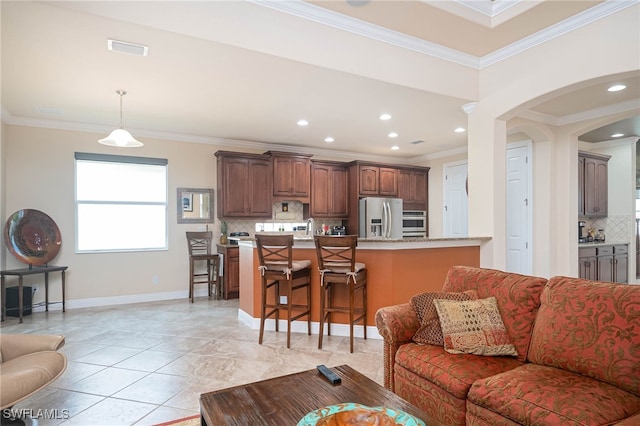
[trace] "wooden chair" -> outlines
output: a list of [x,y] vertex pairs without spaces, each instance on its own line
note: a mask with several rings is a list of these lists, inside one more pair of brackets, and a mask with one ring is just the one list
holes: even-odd
[[[365,263],[356,262],[357,235],[337,236],[314,236],[320,274],[321,291],[320,300],[320,320],[318,349],[322,348],[324,323],[327,322],[327,335],[330,335],[331,314],[335,312],[345,313],[349,316],[350,339],[350,352],[353,352],[354,344],[354,324],[361,321],[363,325],[364,336],[366,340],[367,314],[367,272]],[[333,299],[334,287],[344,285],[348,286],[349,302],[348,306],[335,305]],[[361,303],[356,307],[356,295],[359,291],[361,295]]]
[[[189,299],[192,304],[194,301],[194,284],[207,283],[209,298],[213,295],[216,299],[223,293],[218,275],[219,267],[219,253],[211,253],[212,247],[212,231],[205,232],[186,232],[186,236],[189,250]],[[196,270],[196,262],[206,262],[206,271]],[[215,286],[215,291],[212,290]]]
[[[265,320],[274,315],[275,323],[275,330],[279,332],[279,313],[281,309],[285,309],[287,314],[287,348],[290,348],[291,322],[305,316],[307,320],[308,335],[311,335],[311,260],[292,260],[293,235],[266,235],[256,234],[256,242],[260,266],[259,267],[261,278],[261,314],[259,338],[259,344],[263,343]],[[294,295],[295,290],[305,290],[303,295],[298,294]],[[281,303],[280,296],[286,296],[286,303]],[[273,289],[271,296],[268,294],[270,289]],[[293,300],[297,297],[297,303]]]

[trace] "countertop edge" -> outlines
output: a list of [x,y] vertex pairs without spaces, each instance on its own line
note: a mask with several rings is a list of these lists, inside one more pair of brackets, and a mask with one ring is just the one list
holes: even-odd
[[[462,247],[479,246],[486,242],[491,240],[491,237],[459,237],[457,238],[437,238],[398,240],[366,239],[359,239],[357,247],[364,250],[395,250],[412,249],[435,248]],[[295,239],[293,248],[315,248],[314,240],[310,238],[308,239]],[[238,246],[250,247],[255,248],[255,239],[251,238],[238,240]]]

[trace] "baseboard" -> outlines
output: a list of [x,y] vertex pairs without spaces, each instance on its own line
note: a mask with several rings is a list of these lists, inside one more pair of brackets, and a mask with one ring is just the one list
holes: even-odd
[[[250,328],[258,331],[260,327],[260,318],[255,318],[239,308],[238,313],[238,320]],[[350,333],[348,324],[340,324],[332,323],[331,328],[331,333],[335,336],[344,336],[348,337]],[[291,326],[292,332],[303,333],[307,332],[307,321],[294,321]],[[367,326],[367,338],[382,340],[383,338],[379,333],[377,327],[373,326]],[[364,338],[364,328],[361,324],[354,326],[354,337]],[[275,319],[267,319],[265,322],[265,330],[271,331],[275,331]],[[311,322],[311,331],[313,335],[319,335],[319,322]],[[279,320],[279,330],[286,330],[287,324],[286,320]],[[326,334],[326,325],[325,327],[325,336]]]

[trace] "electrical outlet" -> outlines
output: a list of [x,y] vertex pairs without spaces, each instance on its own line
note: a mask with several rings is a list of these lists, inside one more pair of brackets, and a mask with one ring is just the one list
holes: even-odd
[[280,303],[281,304],[287,304],[287,296],[281,296],[279,297]]
[[152,278],[152,284],[154,285],[158,285],[160,281],[159,276],[155,275]]

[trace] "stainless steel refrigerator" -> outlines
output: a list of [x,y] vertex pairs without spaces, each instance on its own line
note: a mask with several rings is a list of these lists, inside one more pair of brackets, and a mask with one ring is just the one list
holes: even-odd
[[402,223],[403,203],[401,198],[395,198],[366,197],[359,200],[359,238],[402,239]]

